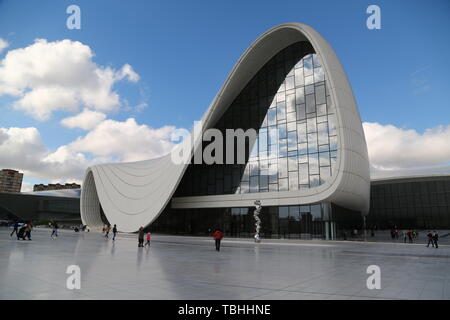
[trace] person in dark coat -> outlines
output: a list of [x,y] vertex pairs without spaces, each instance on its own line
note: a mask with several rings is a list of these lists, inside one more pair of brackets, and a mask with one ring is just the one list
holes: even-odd
[[434,231],[432,237],[432,239],[434,243],[435,248],[438,248],[438,243],[439,237],[437,231]]
[[215,239],[215,243],[216,251],[220,251],[220,243],[223,238],[223,232],[219,229],[217,229],[213,234],[213,238]]
[[25,232],[26,226],[22,226],[19,230],[19,232],[17,234],[17,240],[21,239],[24,240],[25,240]]
[[428,231],[427,235],[428,241],[428,242],[427,246],[428,248],[431,243],[432,247],[434,247],[433,234],[432,235],[431,231]]
[[115,241],[115,239],[117,232],[117,227],[115,223],[114,226],[112,230],[113,234],[113,239],[111,240]]
[[11,238],[14,233],[15,233],[17,236],[18,232],[19,223],[16,221],[13,226],[14,229],[13,230],[11,234],[10,235]]
[[53,228],[51,236],[52,240],[54,235],[55,236],[58,237],[57,230],[58,230],[58,226],[56,222],[53,222]]
[[144,238],[144,229],[142,226],[139,228],[138,237],[138,247],[143,247],[144,245],[143,246]]

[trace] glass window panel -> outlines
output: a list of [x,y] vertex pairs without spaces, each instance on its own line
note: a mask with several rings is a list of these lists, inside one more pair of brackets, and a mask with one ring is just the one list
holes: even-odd
[[264,161],[260,161],[259,165],[260,169],[260,175],[268,175],[268,168],[269,164],[267,160],[262,160]]
[[278,167],[277,163],[271,163],[270,162],[268,171],[269,175],[269,183],[277,183],[278,181]]
[[321,184],[322,184],[330,180],[331,176],[331,168],[329,167],[320,167],[320,180]]
[[278,156],[278,145],[276,144],[274,144],[269,146],[269,158],[277,158]]
[[278,174],[279,178],[285,178],[289,175],[287,175],[288,171],[287,164],[287,158],[280,158],[278,162]]
[[255,176],[259,175],[259,167],[258,162],[250,162],[249,171],[250,176]]
[[307,134],[306,127],[306,123],[299,123],[298,122],[297,127],[298,143],[303,143],[307,142],[307,137],[306,132]]
[[322,152],[320,153],[319,154],[319,162],[320,166],[330,166],[330,157],[329,152]]
[[314,79],[312,75],[310,76],[306,76],[305,79],[305,84],[306,86],[311,85],[314,83]]
[[304,72],[305,76],[311,75],[313,74],[313,70],[312,55],[307,55],[303,60],[304,68]]
[[304,163],[306,164],[299,164],[299,184],[309,184],[309,176],[308,167],[308,163]]
[[297,129],[297,123],[295,122],[290,122],[288,123],[287,124],[287,130],[288,132],[292,131],[296,131]]
[[289,172],[289,190],[298,190],[298,174],[295,170],[294,172]]
[[268,144],[271,145],[276,144],[278,141],[278,130],[277,126],[272,126],[268,128]]
[[313,54],[313,63],[314,67],[318,67],[322,66],[321,60],[318,54]]
[[314,94],[314,85],[307,85],[309,86],[305,86],[305,95],[312,94]]
[[289,90],[295,88],[294,79],[294,77],[292,76],[286,78],[286,90]]
[[321,206],[319,205],[311,205],[311,214],[313,218],[313,220],[317,221],[322,219]]
[[307,120],[307,132],[309,133],[316,132],[317,130],[316,118],[310,118],[308,119]]
[[297,134],[294,130],[293,132],[288,132],[288,151],[295,150],[297,149]]
[[297,110],[297,120],[301,120],[306,119],[306,106],[305,104],[301,104],[296,106]]
[[334,151],[337,150],[338,147],[337,136],[331,136],[329,137],[330,145],[330,151]]
[[319,175],[310,175],[310,186],[311,188],[316,187],[320,185],[320,180]]
[[324,144],[326,145],[320,145],[319,148],[319,152],[328,152],[329,150],[329,144]]
[[309,156],[308,164],[309,162],[309,171],[310,175],[320,174],[319,173],[319,164],[318,155],[316,152],[315,154],[311,154],[307,155]]
[[327,116],[318,116],[317,118],[317,122],[320,123],[326,123],[327,121]]
[[296,106],[295,108],[296,103],[295,94],[290,94],[286,96],[286,105],[287,111],[288,113],[297,111],[296,110]]
[[278,131],[279,139],[282,139],[287,138],[287,125],[285,124],[279,124],[278,127]]
[[274,192],[278,191],[278,184],[269,184],[269,192]]
[[250,153],[250,159],[256,159],[258,155],[258,143],[257,139],[256,139],[252,147],[252,149]]
[[292,113],[287,113],[287,121],[290,122],[294,122],[294,126],[295,124],[296,119],[297,121],[296,117],[296,113],[294,112],[290,112]]
[[325,77],[324,72],[322,67],[316,67],[318,68],[314,68],[314,80],[316,83],[321,82],[325,80]]
[[305,103],[305,101],[304,88],[302,87],[300,88],[298,88],[295,90],[296,104],[301,104]]
[[277,118],[279,120],[277,121],[286,119],[286,106],[284,102],[280,102],[278,103],[277,104]]
[[305,155],[300,155],[298,156],[299,162],[300,163],[308,163],[308,157],[305,153]]
[[250,162],[249,164],[248,162],[244,170],[241,180],[244,181],[249,181],[250,166]]
[[257,176],[253,176],[255,177],[250,177],[250,193],[255,193],[259,191],[259,182],[258,184],[259,177]]
[[288,170],[291,171],[297,171],[298,169],[298,160],[297,156],[292,156],[288,157]]
[[280,101],[281,102],[285,101],[285,94],[284,92],[281,92],[277,93],[277,105]]
[[308,144],[306,143],[302,143],[298,145],[298,151],[300,155],[303,154],[307,154],[308,152]]
[[259,130],[259,135],[258,139],[259,143],[259,150],[260,152],[266,150],[267,150],[268,132],[266,128]]
[[312,94],[308,95],[306,95],[306,113],[316,112],[315,111],[315,102],[314,95]]
[[275,108],[273,109],[269,109],[268,112],[268,124],[271,125],[276,125],[277,120],[276,117],[277,109]]
[[303,86],[304,84],[303,68],[299,68],[295,70],[295,83],[296,87]]
[[247,181],[242,181],[240,184],[240,193],[249,193],[249,182]]
[[326,102],[325,90],[325,86],[321,85],[322,86],[317,86],[315,89],[316,104],[325,104]]
[[288,191],[288,178],[282,178],[284,179],[279,179],[279,191]]
[[281,157],[286,157],[287,155],[287,139],[280,139],[279,147],[278,151],[278,155]]
[[261,190],[268,189],[268,178],[270,178],[266,175],[261,175],[259,180],[260,186],[259,186]]
[[320,116],[326,116],[326,113],[327,109],[326,104],[320,104],[316,106],[317,111],[317,115]]
[[328,128],[327,123],[320,123],[317,125],[318,133],[318,141],[319,145],[320,145],[328,144]]

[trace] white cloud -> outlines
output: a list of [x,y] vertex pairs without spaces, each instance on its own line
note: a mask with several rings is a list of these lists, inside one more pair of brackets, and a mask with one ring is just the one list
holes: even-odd
[[80,152],[87,152],[97,156],[109,156],[114,155],[119,161],[135,161],[158,157],[168,153],[174,145],[170,140],[171,132],[176,129],[174,126],[166,126],[156,129],[143,125],[137,124],[134,118],[130,118],[123,122],[111,120],[106,120],[99,124],[95,129],[84,136],[69,144],[70,149]]
[[81,182],[87,167],[100,163],[134,161],[149,159],[158,157],[168,153],[174,145],[170,140],[171,134],[176,128],[172,126],[166,126],[156,129],[136,123],[135,119],[130,118],[123,122],[111,120],[104,120],[88,133],[69,144],[61,146],[53,151],[47,148],[42,141],[39,131],[35,128],[0,128],[0,168],[11,168],[23,171],[26,178],[40,179],[55,182]]
[[121,69],[117,71],[109,67],[99,66],[92,61],[94,55],[90,47],[80,42],[68,40],[49,42],[44,39],[37,39],[34,43],[27,47],[8,51],[4,59],[0,61],[0,95],[10,95],[17,98],[13,104],[14,108],[22,110],[41,121],[49,119],[54,111],[60,110],[64,111],[75,112],[81,107],[88,107],[95,110],[104,112],[116,110],[120,107],[120,97],[113,89],[114,84],[118,81],[126,79],[132,82],[138,82],[139,76],[129,64],[125,64]]
[[9,46],[9,43],[5,40],[2,38],[0,38],[0,53],[6,48]]
[[80,128],[86,130],[91,130],[106,118],[105,114],[97,111],[93,111],[85,108],[82,112],[77,115],[60,120],[60,124],[68,128]]
[[410,129],[403,129],[390,125],[384,125],[377,123],[364,122],[363,125],[368,147],[369,157],[372,168],[373,175],[382,175],[382,171],[399,172],[403,172],[407,175],[412,175],[415,171],[418,173],[424,172],[424,168],[443,167],[450,163],[450,125],[446,126],[438,126],[434,128],[427,129],[421,134],[414,130]]

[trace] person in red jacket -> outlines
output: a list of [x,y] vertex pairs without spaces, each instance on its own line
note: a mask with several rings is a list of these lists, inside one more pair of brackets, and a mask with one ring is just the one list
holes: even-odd
[[216,251],[220,251],[220,243],[223,237],[223,232],[219,229],[218,229],[213,233],[213,237],[215,240]]

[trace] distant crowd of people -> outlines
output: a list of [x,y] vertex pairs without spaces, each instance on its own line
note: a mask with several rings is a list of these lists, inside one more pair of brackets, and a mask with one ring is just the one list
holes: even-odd
[[[402,237],[403,243],[415,243],[419,237],[419,233],[414,229],[400,231],[395,225],[390,232],[391,238],[394,240],[398,240]],[[15,234],[18,240],[31,240],[31,232],[33,228],[33,223],[30,221],[24,224],[17,222],[13,223],[13,230],[10,235],[11,237]],[[138,232],[138,247],[150,247],[151,236],[151,232],[145,232],[143,227],[141,226]],[[214,239],[216,251],[220,251],[220,245],[224,235],[223,231],[219,228],[209,228],[208,232]],[[438,248],[439,234],[435,229],[433,232],[429,230],[427,233],[427,243],[426,247],[432,246],[434,248]],[[102,232],[104,233],[104,237],[108,239],[111,229],[113,234],[112,241],[116,240],[118,229],[116,224],[111,228],[110,223],[103,226]],[[58,232],[59,226],[57,222],[55,221],[48,223],[52,230],[50,237],[55,240],[58,236]],[[89,232],[89,228],[84,224],[80,229]],[[357,230],[355,230],[353,234],[357,234]],[[79,232],[78,227],[77,230],[73,229],[77,232]],[[344,234],[344,240],[346,240],[345,233]],[[144,245],[144,237],[146,241]]]

